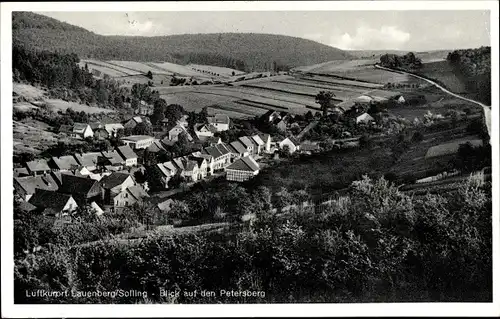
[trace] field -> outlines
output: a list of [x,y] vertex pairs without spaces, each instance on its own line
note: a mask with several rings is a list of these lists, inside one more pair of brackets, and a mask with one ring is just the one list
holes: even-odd
[[446,61],[440,61],[438,62],[424,63],[423,67],[417,73],[443,84],[447,88],[451,91],[458,94],[462,94],[467,93],[466,90],[464,81],[462,81],[460,75],[456,73],[452,66]]
[[20,96],[21,96],[28,100],[36,100],[42,98],[43,98],[46,93],[46,91],[31,85],[13,82],[13,92]]
[[205,65],[191,64],[185,66],[188,68],[200,70],[204,70],[209,72],[213,72],[220,75],[220,76],[233,77],[233,71],[235,76],[236,76],[245,74],[246,73],[239,70],[222,67]]
[[57,144],[58,141],[64,141],[58,135],[51,132],[51,127],[45,123],[28,118],[21,121],[13,121],[13,139],[14,153],[21,153],[25,152],[29,153],[38,154],[52,145]]
[[349,60],[345,61],[343,60],[331,61],[314,65],[308,66],[302,66],[293,69],[297,71],[319,73],[330,73],[341,72],[355,68],[363,66],[372,65],[379,61],[375,59],[360,59],[358,60]]
[[141,74],[141,72],[122,67],[105,61],[91,60],[81,60],[79,65],[83,68],[86,63],[90,71],[96,70],[111,77],[120,77],[124,76]]

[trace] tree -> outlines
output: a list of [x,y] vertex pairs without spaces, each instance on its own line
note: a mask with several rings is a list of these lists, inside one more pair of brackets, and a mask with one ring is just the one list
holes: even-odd
[[185,179],[183,176],[179,175],[174,175],[168,182],[168,186],[171,190],[172,189],[179,187],[182,183],[185,183]]
[[169,105],[168,105],[165,112],[165,116],[168,120],[169,123],[175,123],[179,120],[180,120],[183,115],[184,113],[185,115],[185,111],[183,107],[177,104],[171,104]]
[[157,191],[166,189],[165,188],[165,186],[162,180],[162,175],[159,170],[156,166],[151,166],[146,169],[145,174],[144,176],[148,183],[149,188],[153,191]]
[[329,91],[320,91],[316,96],[315,101],[316,99],[316,103],[320,104],[323,115],[324,116],[326,116],[330,107],[331,107],[331,102],[332,98],[336,95],[333,92]]
[[137,124],[133,130],[135,135],[152,135],[152,129],[151,125],[143,121],[143,122]]
[[157,99],[159,100],[155,101],[153,114],[151,116],[151,120],[152,124],[157,125],[161,124],[161,123],[165,118],[165,112],[167,109],[167,104],[165,100],[163,99]]
[[152,80],[153,79],[153,75],[151,71],[148,71],[146,76],[150,79]]

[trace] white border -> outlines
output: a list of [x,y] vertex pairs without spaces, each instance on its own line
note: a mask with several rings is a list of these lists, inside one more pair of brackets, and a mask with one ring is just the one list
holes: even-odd
[[[379,1],[329,2],[325,1],[313,2],[248,2],[146,2],[122,3],[118,2],[36,3],[1,3],[1,11],[1,115],[1,192],[2,214],[1,218],[2,232],[1,266],[2,286],[2,317],[69,317],[73,316],[106,317],[156,317],[173,316],[177,317],[200,316],[222,317],[235,316],[284,316],[288,317],[307,316],[494,316],[500,315],[499,299],[500,295],[500,284],[494,285],[493,303],[439,303],[355,304],[313,304],[215,305],[13,305],[13,242],[12,198],[13,190],[12,177],[12,109],[11,46],[11,11],[191,11],[304,11],[327,10],[337,11],[348,10],[352,11],[385,10],[490,10],[492,63],[499,63],[498,30],[499,15],[497,1]],[[499,83],[498,65],[493,65],[492,70],[492,133],[491,140],[493,159],[493,176],[499,177],[499,97],[497,88]],[[498,267],[500,263],[499,250],[500,237],[499,197],[493,195],[493,246],[494,284],[499,282]],[[493,178],[493,194],[500,194],[498,178]]]

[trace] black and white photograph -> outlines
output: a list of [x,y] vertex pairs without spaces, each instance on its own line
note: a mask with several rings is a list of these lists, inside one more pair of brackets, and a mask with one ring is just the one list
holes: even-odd
[[[2,305],[9,304],[9,315],[45,316],[39,305],[55,306],[65,316],[85,316],[84,304],[105,307],[100,316],[149,314],[145,309],[155,309],[167,316],[171,305],[237,305],[232,315],[253,315],[259,305],[277,305],[273,313],[259,312],[260,315],[314,315],[314,307],[306,311],[288,307],[317,305],[323,315],[339,315],[335,307],[349,305],[353,315],[365,306],[398,306],[399,315],[425,314],[435,307],[449,307],[451,313],[467,308],[474,314],[500,314],[498,289],[498,3],[496,1],[2,3]],[[223,315],[212,307],[197,315]],[[436,314],[446,314],[446,308],[436,308]],[[381,309],[363,315],[382,314]]]

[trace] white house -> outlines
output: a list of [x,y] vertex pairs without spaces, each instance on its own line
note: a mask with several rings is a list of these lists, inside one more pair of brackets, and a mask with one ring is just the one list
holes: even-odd
[[230,119],[227,115],[221,114],[216,114],[213,116],[207,117],[207,119],[208,123],[213,125],[217,130],[219,132],[229,130],[230,120]]
[[83,123],[74,123],[70,136],[75,137],[85,138],[89,137],[93,137],[94,134],[92,129],[89,124]]
[[266,153],[269,153],[271,150],[271,136],[268,134],[259,134],[259,136],[264,143],[264,147],[263,148]]
[[120,140],[129,146],[133,149],[145,149],[149,147],[155,140],[155,138],[151,136],[145,135],[133,135],[125,137],[121,138],[122,139]]
[[123,145],[125,146],[116,147],[118,152],[122,157],[125,161],[125,166],[136,166],[138,158],[137,154],[133,151],[131,147],[127,145]]
[[200,123],[195,125],[194,130],[197,137],[201,139],[204,138],[212,137],[217,131],[217,128],[211,124],[206,124]]
[[229,181],[234,181],[241,182],[246,181],[252,178],[257,175],[258,175],[259,171],[259,166],[257,162],[250,156],[246,156],[239,159],[226,168],[226,179]]
[[299,150],[300,146],[300,142],[295,139],[296,138],[291,137],[287,137],[279,143],[279,148],[282,149],[286,147],[287,146],[290,153],[291,154]]
[[176,126],[171,129],[168,133],[168,139],[171,141],[177,141],[180,134],[184,133],[186,136],[189,142],[193,141],[193,139],[191,135],[187,130],[182,124],[177,124]]
[[35,206],[39,210],[41,210],[44,215],[48,215],[56,217],[61,217],[70,213],[76,210],[78,206],[76,202],[71,195],[64,194],[53,191],[37,189],[34,195],[29,199],[29,203]]
[[372,117],[372,116],[367,113],[364,113],[356,117],[356,122],[357,124],[362,123],[366,123],[364,124],[370,123],[374,121],[376,120]]

